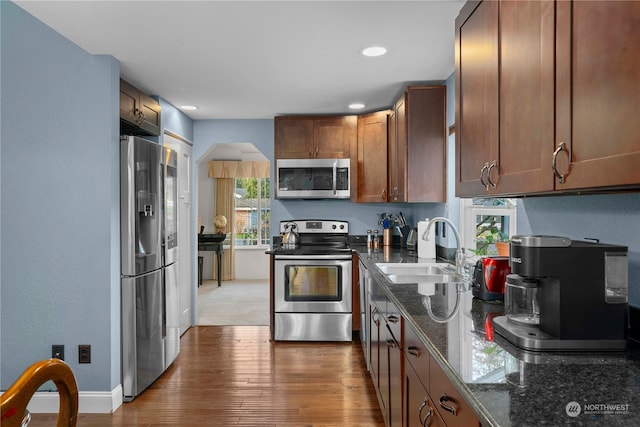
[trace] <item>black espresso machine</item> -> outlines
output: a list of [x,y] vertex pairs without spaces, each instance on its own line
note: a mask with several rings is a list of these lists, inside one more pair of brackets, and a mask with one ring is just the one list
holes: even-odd
[[495,331],[515,345],[528,350],[541,351],[612,351],[626,349],[628,309],[627,304],[628,272],[627,247],[586,241],[571,240],[565,237],[551,236],[522,235],[512,237],[510,245],[510,266],[512,274],[508,275],[505,288],[505,315],[493,319]]

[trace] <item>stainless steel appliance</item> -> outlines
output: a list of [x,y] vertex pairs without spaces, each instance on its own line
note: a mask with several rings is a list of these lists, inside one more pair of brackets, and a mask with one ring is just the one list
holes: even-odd
[[289,341],[352,341],[352,252],[348,244],[348,221],[316,220],[295,220],[280,222],[280,230],[283,235],[294,223],[299,237],[299,244],[295,247],[279,247],[274,252],[274,277],[273,281],[274,309],[274,339]]
[[175,359],[179,351],[179,316],[177,274],[177,159],[176,152],[153,142],[133,136],[124,136],[120,138],[121,206],[121,351],[123,400],[131,401],[158,378]]
[[512,274],[508,276],[505,292],[505,315],[494,319],[495,331],[514,344],[525,349],[545,351],[576,350],[622,350],[626,349],[627,327],[627,298],[628,274],[627,247],[583,241],[577,241],[555,236],[513,236],[510,245],[510,262]]
[[278,159],[276,165],[276,177],[277,181],[276,198],[282,199],[287,198],[320,199],[337,198],[337,199],[350,198],[350,159]]

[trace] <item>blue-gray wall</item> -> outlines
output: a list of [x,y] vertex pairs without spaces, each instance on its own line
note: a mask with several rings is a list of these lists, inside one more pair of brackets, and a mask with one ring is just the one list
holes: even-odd
[[189,141],[193,142],[193,133],[194,121],[190,118],[182,111],[161,97],[157,97],[161,107],[161,120],[163,129],[171,132]]
[[565,236],[573,239],[596,238],[605,243],[624,245],[629,247],[629,303],[640,308],[640,194],[595,195],[541,197],[520,199],[518,203],[517,226],[519,234],[540,234]]
[[[1,1],[1,117],[1,301],[1,388],[5,389],[32,362],[50,357],[52,344],[65,344],[66,359],[75,373],[80,390],[104,391],[111,390],[120,383],[119,292],[119,182],[118,176],[119,84],[119,63],[111,57],[90,55],[29,15],[13,3]],[[77,364],[78,344],[92,344],[92,364]]]

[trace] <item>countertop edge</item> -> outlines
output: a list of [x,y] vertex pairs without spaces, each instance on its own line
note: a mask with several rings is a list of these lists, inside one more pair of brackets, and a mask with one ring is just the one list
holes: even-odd
[[389,286],[393,286],[375,267],[376,262],[368,259],[366,253],[362,253],[356,249],[359,258],[368,268],[373,278],[380,286],[386,296],[390,298],[400,311],[403,317],[407,320],[422,342],[430,352],[441,368],[473,410],[480,420],[483,426],[492,426],[499,427],[500,425],[486,408],[476,397],[437,349],[430,340],[428,336],[423,330],[415,321],[412,315],[407,312],[404,306],[395,296]]

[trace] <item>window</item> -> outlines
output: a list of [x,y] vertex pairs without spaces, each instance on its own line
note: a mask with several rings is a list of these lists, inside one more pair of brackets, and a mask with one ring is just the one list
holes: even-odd
[[233,232],[234,243],[236,247],[245,246],[270,245],[270,178],[236,178],[235,183],[234,197],[235,203],[235,222]]
[[498,198],[461,199],[460,203],[461,213],[461,225],[462,243],[468,258],[476,256],[492,256],[499,255],[496,243],[508,242],[511,236],[516,234],[516,199]]

